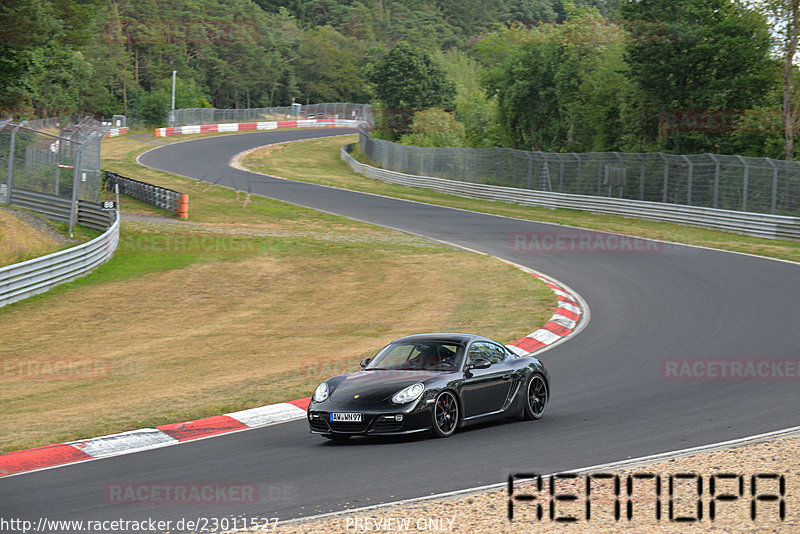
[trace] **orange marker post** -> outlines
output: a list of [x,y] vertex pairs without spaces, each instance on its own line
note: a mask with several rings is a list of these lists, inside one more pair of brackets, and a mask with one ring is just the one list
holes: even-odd
[[177,212],[180,218],[184,219],[188,219],[188,207],[189,199],[188,194],[181,194],[179,206]]

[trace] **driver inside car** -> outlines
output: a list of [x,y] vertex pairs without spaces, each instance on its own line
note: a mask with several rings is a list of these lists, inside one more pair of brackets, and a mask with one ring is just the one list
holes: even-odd
[[455,355],[454,351],[440,345],[433,345],[422,348],[417,356],[413,358],[409,361],[416,369],[445,370],[455,369]]

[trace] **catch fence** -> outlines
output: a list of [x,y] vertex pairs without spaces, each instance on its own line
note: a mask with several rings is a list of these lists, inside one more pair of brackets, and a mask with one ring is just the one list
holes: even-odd
[[0,203],[15,204],[20,197],[20,192],[31,193],[52,197],[56,205],[62,199],[70,208],[70,230],[77,220],[78,201],[99,202],[101,186],[101,140],[110,128],[87,116],[79,120],[56,118],[22,122],[0,121],[0,164],[7,174],[0,192]]
[[363,132],[360,136],[360,150],[384,169],[403,173],[539,191],[656,202],[748,212],[800,216],[800,162],[731,155],[700,154],[696,155],[679,155],[660,153],[545,153],[502,148],[473,149],[469,148],[426,148],[404,145],[374,138]]

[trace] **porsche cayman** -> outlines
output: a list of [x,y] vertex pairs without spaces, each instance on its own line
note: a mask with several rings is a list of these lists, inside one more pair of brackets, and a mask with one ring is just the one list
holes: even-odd
[[360,371],[336,376],[321,383],[315,390],[307,410],[310,432],[331,439],[344,439],[358,435],[397,435],[429,432],[435,437],[449,437],[460,427],[497,418],[513,416],[531,420],[542,418],[550,396],[549,377],[545,366],[535,357],[518,355],[502,344],[478,335],[451,333],[429,333],[403,337],[388,344],[373,357],[363,359]]

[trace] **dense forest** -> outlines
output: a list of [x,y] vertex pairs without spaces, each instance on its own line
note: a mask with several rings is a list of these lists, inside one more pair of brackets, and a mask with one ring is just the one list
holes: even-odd
[[163,125],[170,105],[172,72],[177,71],[176,107],[246,108],[322,102],[363,102],[375,105],[378,136],[423,146],[501,146],[544,151],[631,151],[660,150],[679,153],[710,152],[779,157],[794,153],[790,141],[796,119],[797,71],[792,62],[797,43],[797,7],[789,0],[771,0],[755,4],[717,0],[457,0],[4,0],[0,13],[0,108],[4,117],[29,118],[82,113],[100,117],[124,113],[134,124]]

